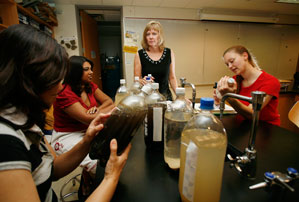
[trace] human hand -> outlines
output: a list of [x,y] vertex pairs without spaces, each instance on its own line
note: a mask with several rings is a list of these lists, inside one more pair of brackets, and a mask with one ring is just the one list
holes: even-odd
[[101,113],[99,113],[91,122],[83,138],[85,142],[91,142],[93,139],[97,134],[104,126],[103,124],[105,123],[107,119],[110,115],[110,113],[105,114]]
[[192,101],[191,101],[187,98],[185,98],[186,101],[188,105],[190,105],[192,108]]
[[[146,76],[145,76],[141,79],[139,79],[140,84],[144,85],[147,84],[146,78],[148,77]],[[152,82],[150,83],[153,83],[155,78],[152,76],[150,81]]]
[[89,109],[88,109],[86,113],[89,114],[94,114],[98,112],[98,108],[95,106],[93,107]]
[[214,89],[213,93],[214,103],[215,105],[219,105],[220,104],[220,100],[217,95],[217,92],[216,91],[218,90]]
[[105,177],[106,179],[111,178],[114,180],[118,180],[124,166],[125,166],[127,158],[131,148],[131,143],[127,146],[123,153],[119,156],[117,154],[117,143],[116,139],[112,139],[110,143],[110,156],[108,161],[106,165],[105,172]]
[[233,83],[231,83],[228,81],[232,79],[231,78],[227,76],[222,77],[219,81],[217,87],[218,92],[219,91],[221,95],[223,95],[227,93],[235,93],[237,89],[237,84],[235,80],[233,80]]

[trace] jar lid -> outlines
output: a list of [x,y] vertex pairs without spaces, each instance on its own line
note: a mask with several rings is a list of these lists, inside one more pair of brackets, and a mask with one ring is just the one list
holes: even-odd
[[185,93],[185,88],[178,87],[177,89],[176,87],[176,94],[179,95],[184,95]]
[[120,79],[120,84],[125,84],[126,83],[125,79]]
[[201,98],[200,101],[200,109],[212,110],[214,107],[214,99],[212,98],[208,98],[208,97],[206,98]]

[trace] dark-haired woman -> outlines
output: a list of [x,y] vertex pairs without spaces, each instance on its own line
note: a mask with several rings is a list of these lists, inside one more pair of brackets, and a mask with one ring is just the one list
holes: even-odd
[[[237,45],[239,46],[233,46],[229,48],[224,52],[223,57],[224,62],[227,66],[235,75],[233,78],[236,80],[235,84],[231,86],[228,83],[229,76],[222,77],[219,81],[217,87],[222,96],[227,93],[238,93],[238,94],[251,97],[251,91],[262,91],[267,94],[264,100],[260,114],[260,120],[267,122],[274,125],[280,125],[280,116],[278,112],[278,101],[280,88],[280,84],[277,78],[271,75],[260,69],[253,55],[243,46]],[[232,107],[242,116],[238,116],[239,120],[247,119],[251,119],[253,112],[251,104],[245,101],[232,98],[228,98],[227,100]],[[216,95],[213,96],[216,98]]]
[[[114,107],[112,99],[101,91],[96,84],[92,82],[93,71],[93,62],[82,56],[72,56],[70,59],[70,69],[64,81],[64,85],[65,89],[60,93],[58,95],[54,105],[54,131],[53,131],[51,144],[57,154],[59,155],[68,151],[83,138],[85,131],[90,123],[100,111],[102,113],[111,111]],[[91,160],[88,155],[81,164],[82,168],[93,175],[95,174],[97,162],[96,160]]]
[[[62,90],[62,83],[68,68],[68,57],[66,51],[52,38],[30,26],[21,24],[11,26],[0,33],[0,146],[0,201],[28,202],[43,201],[57,201],[57,198],[51,188],[52,180],[56,180],[66,175],[76,168],[88,153],[91,142],[96,134],[103,128],[103,123],[109,115],[99,114],[90,124],[84,136],[79,143],[69,151],[59,156],[55,156],[54,152],[44,137],[41,129],[45,124],[45,117],[44,110],[50,107],[56,99],[56,95]],[[117,156],[117,142],[113,139],[110,144],[111,154],[106,169],[105,176],[102,182],[99,186],[86,201],[110,201],[127,158],[130,146],[126,150],[121,156]]]

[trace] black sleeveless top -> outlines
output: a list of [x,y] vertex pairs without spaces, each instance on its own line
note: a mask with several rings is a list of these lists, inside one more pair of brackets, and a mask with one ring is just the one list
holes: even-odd
[[150,74],[155,78],[155,82],[159,83],[159,92],[163,95],[164,95],[167,100],[172,100],[172,95],[169,88],[169,76],[171,60],[171,50],[168,48],[164,48],[163,54],[159,60],[155,61],[150,58],[145,50],[146,49],[141,49],[138,51],[142,69],[142,77],[146,76]]

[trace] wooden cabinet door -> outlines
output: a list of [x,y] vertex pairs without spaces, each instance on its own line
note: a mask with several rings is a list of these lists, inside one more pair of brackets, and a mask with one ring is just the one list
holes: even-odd
[[82,43],[83,52],[83,56],[89,59],[94,63],[93,72],[94,73],[93,78],[93,82],[97,84],[100,89],[102,89],[101,70],[100,62],[99,43],[98,37],[99,37],[97,29],[97,22],[85,12],[82,10],[80,10],[81,25]]

